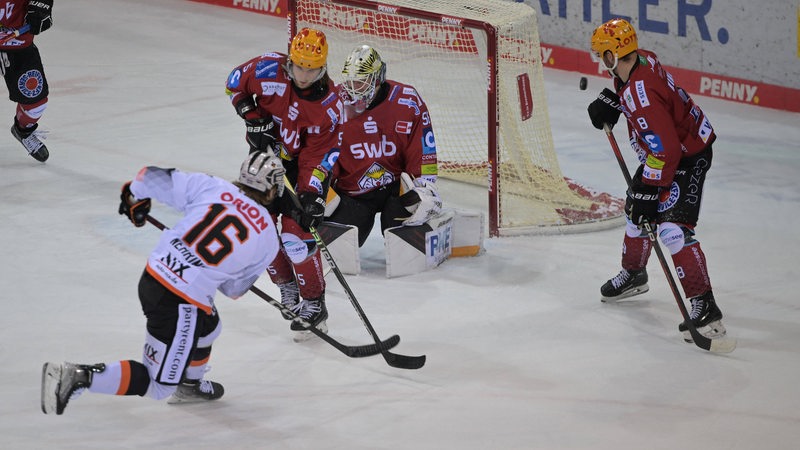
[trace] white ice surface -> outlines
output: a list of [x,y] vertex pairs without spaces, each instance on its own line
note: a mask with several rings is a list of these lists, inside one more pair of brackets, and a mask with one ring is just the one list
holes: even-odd
[[[222,90],[230,68],[264,51],[286,49],[285,20],[180,0],[73,0],[55,4],[55,27],[37,38],[51,86],[50,104],[41,123],[49,132],[50,161],[43,165],[30,158],[7,131],[0,143],[2,324],[0,332],[0,449],[80,448],[385,449],[791,449],[800,441],[800,270],[797,263],[800,154],[800,115],[697,97],[719,134],[698,233],[729,334],[740,341],[736,352],[722,357],[683,343],[677,330],[680,314],[655,258],[650,261],[651,292],[624,304],[600,304],[599,286],[618,271],[622,229],[575,235],[490,239],[482,257],[450,260],[434,271],[398,279],[384,279],[383,240],[375,233],[362,250],[364,273],[347,279],[375,329],[383,338],[396,333],[403,337],[395,352],[429,357],[425,368],[414,372],[391,368],[379,357],[350,360],[319,340],[296,345],[278,311],[250,293],[237,301],[217,297],[224,328],[214,348],[209,377],[226,385],[226,396],[217,403],[175,406],[145,398],[86,394],[70,403],[63,416],[45,416],[39,409],[40,370],[45,361],[99,362],[140,358],[145,325],[136,293],[137,280],[159,233],[154,227],[136,229],[116,213],[120,185],[145,164],[235,177],[243,152],[243,127]],[[607,81],[591,77],[588,91],[579,91],[577,74],[547,71],[546,80],[553,131],[564,174],[585,184],[621,197],[624,181],[604,135],[590,126],[585,106]],[[329,280],[330,334],[348,343],[370,343],[370,338],[333,276]],[[160,204],[151,213],[168,224],[178,216]],[[7,127],[11,125],[13,106],[7,99],[0,107]],[[634,158],[620,130],[617,137],[631,166]],[[258,284],[272,294],[278,293],[265,276]]]

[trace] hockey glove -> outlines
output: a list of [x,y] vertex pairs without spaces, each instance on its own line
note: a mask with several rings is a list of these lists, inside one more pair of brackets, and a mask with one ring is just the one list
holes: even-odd
[[31,0],[28,4],[27,14],[25,20],[30,26],[30,34],[37,35],[48,29],[52,26],[52,10],[53,0]]
[[315,228],[323,221],[325,209],[325,199],[320,195],[314,192],[304,192],[299,194],[299,199],[302,209],[294,215],[295,220],[304,230],[309,231],[312,227]]
[[250,147],[250,152],[259,151],[271,151],[270,147],[274,144],[276,139],[272,133],[274,127],[274,123],[271,119],[257,118],[255,119],[245,120],[246,128],[246,139]]
[[641,225],[646,221],[650,223],[654,223],[657,217],[659,200],[659,187],[644,184],[640,181],[634,181],[627,192],[625,211],[631,222],[636,225]]
[[440,213],[442,208],[442,202],[435,184],[422,178],[417,178],[413,180],[413,188],[400,197],[401,202],[408,212],[413,215],[403,220],[403,225],[408,226],[417,226],[423,224]]
[[131,182],[128,182],[123,185],[121,193],[121,202],[118,209],[119,214],[124,215],[137,227],[141,227],[145,225],[147,216],[151,208],[151,201],[149,198],[141,199],[136,199],[130,189]]
[[602,130],[604,124],[608,124],[611,129],[618,121],[619,116],[622,111],[619,96],[606,87],[588,107],[588,113],[592,123],[595,128]]

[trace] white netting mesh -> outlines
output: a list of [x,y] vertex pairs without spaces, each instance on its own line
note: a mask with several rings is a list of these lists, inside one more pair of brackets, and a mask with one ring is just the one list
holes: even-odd
[[[485,29],[461,26],[457,18],[488,22],[496,31],[497,53],[497,164],[498,184],[496,192],[498,229],[491,233],[510,234],[582,231],[616,225],[622,212],[622,201],[607,194],[592,193],[562,176],[553,144],[544,88],[535,10],[523,4],[491,0],[389,0],[379,2],[324,0],[296,0],[297,27],[310,26],[325,31],[329,42],[328,70],[336,83],[340,82],[342,65],[348,53],[357,45],[368,44],[376,48],[387,65],[387,78],[410,84],[417,88],[430,111],[436,135],[440,177],[489,186],[489,132],[491,128],[487,89],[490,80]],[[433,20],[415,17],[412,11],[405,8],[447,15]]]

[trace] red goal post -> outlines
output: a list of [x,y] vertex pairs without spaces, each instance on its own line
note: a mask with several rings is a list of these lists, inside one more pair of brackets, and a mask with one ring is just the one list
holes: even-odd
[[440,177],[483,187],[488,193],[488,225],[490,235],[549,234],[598,230],[620,225],[623,201],[608,194],[595,192],[562,175],[553,145],[547,108],[535,11],[527,5],[500,0],[392,0],[381,2],[365,0],[288,0],[288,23],[292,37],[302,25],[325,31],[329,44],[328,71],[337,84],[345,57],[356,45],[367,44],[376,48],[387,64],[387,78],[410,84],[416,88],[430,111],[436,135]]

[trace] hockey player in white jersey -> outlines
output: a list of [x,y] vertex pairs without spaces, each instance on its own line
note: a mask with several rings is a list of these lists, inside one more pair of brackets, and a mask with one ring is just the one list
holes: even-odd
[[143,167],[133,181],[123,184],[119,211],[139,227],[145,225],[152,198],[183,212],[185,216],[170,229],[165,230],[148,260],[138,288],[139,297],[146,320],[146,335],[141,360],[124,360],[90,365],[67,363],[44,363],[42,378],[41,405],[44,413],[62,414],[69,400],[83,391],[116,395],[137,395],[160,399],[170,397],[169,403],[216,400],[225,392],[220,383],[202,379],[211,353],[211,345],[220,332],[220,320],[213,301],[217,290],[232,298],[243,296],[278,254],[280,244],[275,226],[266,207],[283,192],[284,170],[279,158],[271,150],[251,153],[243,163],[238,181],[232,182],[204,174],[154,167]]

